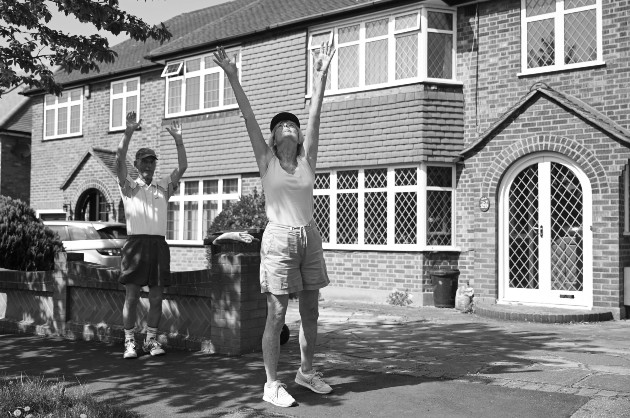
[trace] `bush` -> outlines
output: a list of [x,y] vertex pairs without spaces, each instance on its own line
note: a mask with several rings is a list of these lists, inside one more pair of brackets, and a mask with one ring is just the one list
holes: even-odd
[[45,227],[41,220],[37,218],[33,209],[20,200],[14,200],[5,196],[0,196],[0,267],[13,270],[30,271],[39,271],[52,270],[54,266],[54,261],[56,254],[63,250],[63,245],[57,234]]
[[393,289],[393,291],[388,295],[387,299],[387,303],[398,306],[406,306],[411,304],[413,296],[406,290],[401,290]]
[[264,229],[268,221],[265,211],[265,200],[264,193],[259,195],[255,188],[251,195],[245,195],[235,202],[230,202],[225,206],[220,214],[216,216],[213,222],[206,233],[209,235],[223,231],[235,230]]

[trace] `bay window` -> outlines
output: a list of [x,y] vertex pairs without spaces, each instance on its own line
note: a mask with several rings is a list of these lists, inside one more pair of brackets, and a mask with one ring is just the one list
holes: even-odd
[[419,166],[401,167],[384,167],[321,172],[316,175],[314,195],[314,216],[326,249],[369,249],[398,250],[403,251],[454,248],[454,238],[455,171],[453,165],[423,164]]
[[171,197],[168,204],[167,221],[167,240],[173,241],[201,243],[214,219],[222,210],[227,203],[237,201],[241,194],[241,184],[239,176],[226,178],[190,180],[183,181],[183,187],[179,187],[177,194]]
[[438,80],[442,82],[454,81],[455,33],[455,15],[451,10],[430,9],[425,7],[401,8],[389,13],[379,13],[330,25],[311,28],[308,48],[312,70],[314,61],[313,54],[317,54],[319,48],[323,42],[335,40],[337,51],[331,63],[326,89],[327,93],[355,91],[406,84],[428,80]]

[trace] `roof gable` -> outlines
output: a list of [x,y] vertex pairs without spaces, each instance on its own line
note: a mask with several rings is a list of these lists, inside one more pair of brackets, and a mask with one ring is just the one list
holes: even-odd
[[[60,187],[63,191],[72,183],[73,179],[77,176],[79,171],[83,167],[90,157],[92,157],[109,172],[111,173],[113,177],[117,177],[116,166],[116,152],[100,148],[91,147],[79,160],[70,172]],[[128,173],[132,178],[137,177],[137,171],[132,162],[128,159],[126,159],[126,164]]]
[[471,153],[483,147],[494,134],[502,129],[506,123],[514,118],[526,107],[531,103],[541,97],[545,97],[551,102],[566,109],[576,115],[583,120],[595,126],[630,147],[630,130],[624,128],[602,113],[573,96],[553,89],[544,83],[536,83],[531,87],[529,92],[519,100],[496,120],[492,125],[467,147],[459,153],[464,159]]

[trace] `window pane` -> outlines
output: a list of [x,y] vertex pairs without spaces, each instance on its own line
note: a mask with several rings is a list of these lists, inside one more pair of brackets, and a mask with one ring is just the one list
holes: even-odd
[[199,182],[197,181],[186,181],[184,184],[184,194],[187,195],[197,195],[199,192]]
[[311,48],[319,48],[323,42],[329,41],[330,39],[330,32],[324,32],[324,33],[313,35],[311,41]]
[[556,8],[556,0],[526,0],[526,14],[528,17],[548,13],[555,12]]
[[365,194],[365,209],[364,228],[365,244],[372,245],[387,245],[387,192],[369,192]]
[[117,98],[119,99],[114,99],[112,102],[112,126],[115,127],[123,126],[123,107],[122,109],[123,103],[123,99],[121,98]]
[[428,12],[428,27],[432,29],[453,31],[453,19],[452,14],[448,13]]
[[565,17],[565,35],[564,56],[565,64],[593,61],[597,58],[596,19],[596,12],[594,9],[581,12],[568,14]]
[[395,18],[395,30],[397,31],[407,29],[415,29],[418,25],[418,13],[413,13],[411,14],[404,15]]
[[337,201],[337,244],[358,244],[358,193],[339,193]]
[[218,180],[204,180],[203,183],[203,194],[207,195],[210,194],[217,194],[218,192]]
[[[343,43],[359,41],[360,25],[356,24],[356,25],[349,26],[338,29],[338,43]],[[326,36],[325,39],[320,40],[318,43],[311,45],[315,47],[319,45],[323,42],[325,42],[329,40],[328,36]]]
[[415,167],[411,168],[395,169],[395,186],[406,186],[417,185],[417,169]]
[[132,80],[127,82],[127,92],[132,92],[137,91],[138,87],[138,80]]
[[409,78],[413,78],[418,76],[418,34],[412,32],[412,34],[397,36],[396,39],[396,78],[397,80]]
[[168,109],[168,113],[178,113],[181,111],[181,107],[182,81],[180,80],[170,80],[169,83]]
[[341,47],[338,50],[338,88],[341,89],[354,87],[358,87],[359,83],[359,45],[351,45],[353,46]]
[[204,57],[204,65],[205,69],[209,69],[217,67],[217,65],[214,61],[214,60],[213,56],[208,56]]
[[217,201],[204,201],[203,204],[203,221],[202,219],[203,225],[202,224],[203,229],[201,233],[206,234],[218,213],[218,205]]
[[451,245],[451,199],[452,193],[449,191],[435,191],[429,190],[427,193],[427,222],[426,226],[427,234],[427,245]]
[[66,107],[62,107],[58,109],[58,120],[57,133],[58,135],[62,135],[67,133],[68,125],[68,108]]
[[234,104],[236,103],[236,99],[233,90],[229,81],[225,75],[224,76],[224,101],[223,105],[227,105]]
[[385,83],[388,81],[388,43],[387,39],[366,43],[366,58],[365,81],[366,85]]
[[323,241],[327,243],[330,242],[330,196],[326,195],[314,195],[314,218]]
[[119,94],[123,93],[124,83],[120,82],[122,83],[118,83],[112,84],[112,94]]
[[185,68],[187,73],[196,71],[200,70],[201,58],[196,58],[198,59],[187,60],[185,63]]
[[223,182],[223,193],[225,194],[238,193],[238,179],[224,179]]
[[167,212],[167,230],[166,239],[172,240],[179,239],[179,202],[169,202]]
[[381,168],[377,169],[365,169],[365,188],[383,188],[387,187],[387,168]]
[[596,4],[596,0],[565,0],[565,10],[571,9],[579,7],[587,6]]
[[395,196],[395,244],[417,244],[417,192],[398,192]]
[[453,38],[451,34],[433,33],[428,33],[428,45],[427,68],[427,76],[431,78],[452,79],[452,60]]
[[68,93],[66,92],[62,92],[60,96],[57,97],[57,103],[61,104],[62,103],[67,103],[69,98]]
[[388,34],[388,24],[389,18],[380,19],[372,22],[367,22],[365,26],[366,30],[366,38],[370,38],[379,36],[383,36]]
[[56,104],[56,96],[50,95],[46,95],[45,98],[45,104],[49,106],[52,105]]
[[200,103],[200,77],[198,76],[186,79],[186,100],[185,109],[186,111],[199,109]]
[[82,89],[78,89],[70,92],[70,100],[72,101],[76,101],[80,100],[82,92]]
[[[130,112],[132,111],[136,111],[137,107],[137,96],[130,96],[128,97],[127,98],[127,105],[125,115]],[[136,116],[139,117],[139,115]]]
[[184,240],[194,240],[198,239],[198,230],[197,226],[198,220],[198,202],[184,202]]
[[[327,77],[325,90],[330,90],[331,88],[331,81],[332,77],[330,75]],[[311,73],[313,76],[311,82],[311,86],[314,86],[315,82],[315,76],[314,78],[315,72],[315,70],[313,66]],[[315,54],[315,56],[318,56],[319,54],[319,50],[314,50]],[[313,65],[314,61],[312,58],[312,63]]]
[[452,167],[446,167],[428,166],[427,169],[427,187],[452,187]]
[[75,106],[71,106],[71,110],[70,131],[71,133],[75,133],[80,132],[80,106],[78,105],[73,105]]
[[206,74],[204,77],[204,108],[210,108],[219,106],[219,81],[220,73],[213,73],[211,74]]
[[330,174],[328,173],[317,173],[316,176],[315,180],[314,189],[329,189],[330,187]]
[[55,109],[50,109],[46,111],[46,136],[51,136],[55,135],[54,129],[55,123],[55,113],[56,113]]
[[350,171],[339,171],[337,181],[337,189],[358,189],[358,170],[352,170]]
[[546,19],[540,21],[528,22],[527,28],[528,68],[534,68],[555,65],[555,42],[554,19]]

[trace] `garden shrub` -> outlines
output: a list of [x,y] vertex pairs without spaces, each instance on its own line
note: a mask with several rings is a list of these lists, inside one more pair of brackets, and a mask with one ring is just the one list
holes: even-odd
[[245,195],[235,202],[229,202],[223,209],[221,213],[217,215],[207,231],[208,235],[223,231],[237,230],[264,229],[268,221],[265,211],[265,198],[264,193],[259,195],[255,188],[251,195]]
[[36,217],[34,210],[20,200],[15,200],[5,196],[0,196],[0,267],[13,270],[28,271],[45,271],[54,269],[54,260],[57,253],[63,250],[63,245],[57,234],[45,227],[42,221]]

